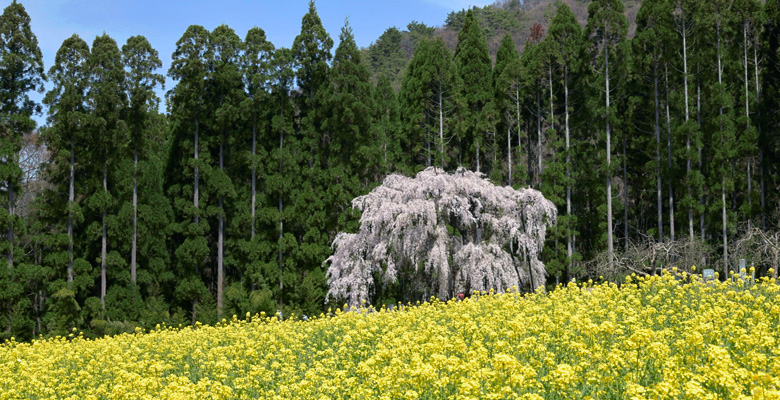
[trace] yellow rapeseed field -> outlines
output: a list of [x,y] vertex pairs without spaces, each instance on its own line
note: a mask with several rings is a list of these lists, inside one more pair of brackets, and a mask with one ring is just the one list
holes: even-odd
[[231,320],[214,327],[165,328],[90,341],[79,336],[0,345],[0,399],[157,399],[570,399],[780,399],[780,323],[779,284],[765,277],[761,282],[703,283],[695,276],[667,274],[661,277],[630,279],[620,287],[611,283],[571,285],[546,293],[523,295],[515,293],[477,294],[463,301],[434,301],[394,310],[337,310],[330,316],[283,322],[263,316]]

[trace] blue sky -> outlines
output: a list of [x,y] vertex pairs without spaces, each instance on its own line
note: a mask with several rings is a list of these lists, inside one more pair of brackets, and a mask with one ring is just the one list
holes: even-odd
[[[263,0],[89,0],[19,0],[25,7],[31,18],[32,27],[43,53],[46,71],[52,66],[57,49],[65,39],[75,33],[91,44],[94,38],[104,32],[114,38],[121,47],[130,36],[141,34],[145,36],[159,53],[163,64],[162,73],[166,73],[177,41],[190,24],[201,25],[210,30],[223,23],[229,25],[242,38],[253,25],[264,29],[269,40],[277,47],[290,47],[296,35],[300,32],[301,18],[307,12],[308,0],[273,1]],[[318,0],[316,6],[325,28],[337,44],[339,31],[348,17],[359,47],[368,46],[390,26],[403,28],[413,20],[436,26],[441,25],[450,11],[493,3],[493,0],[397,0],[390,1],[343,0]],[[169,78],[166,83],[166,90],[170,89],[174,83]],[[3,0],[0,4],[5,8],[11,1]],[[40,124],[45,118],[38,118]]]

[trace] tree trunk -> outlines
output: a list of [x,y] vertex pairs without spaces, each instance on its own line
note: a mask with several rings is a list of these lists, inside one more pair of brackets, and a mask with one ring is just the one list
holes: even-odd
[[131,243],[131,280],[134,285],[137,281],[136,277],[137,271],[136,261],[137,263],[137,207],[137,175],[138,153],[137,143],[134,147],[134,166],[133,189],[132,201],[133,203],[133,218],[132,227],[133,231]]
[[252,136],[252,155],[251,186],[251,227],[250,238],[254,243],[255,231],[256,200],[256,142],[257,144],[256,135],[256,123],[253,119]]
[[725,177],[722,177],[721,182],[722,187],[721,191],[722,209],[722,226],[723,248],[723,275],[724,279],[728,277],[728,252],[727,229],[727,217],[726,204],[725,181]]
[[[282,249],[283,229],[283,202],[281,192],[280,193],[278,199],[279,222],[278,249],[278,258],[279,280],[279,309],[280,315],[282,315],[283,307],[283,253]],[[284,138],[284,131],[280,129],[279,142],[280,142],[279,175],[282,176],[283,168],[283,155],[282,157]],[[284,107],[281,108],[284,112]]]
[[[220,211],[218,222],[218,226],[217,273],[217,318],[219,321],[222,317],[223,307],[223,297],[224,275],[223,263],[224,217],[223,197],[220,195],[218,199],[218,204]],[[219,147],[219,163],[220,171],[224,173],[223,154],[223,150],[224,146],[221,140]],[[225,138],[223,134],[223,142]]]
[[[548,68],[548,77],[550,101],[550,128],[554,130],[555,117],[554,116],[554,97],[553,88],[552,73],[551,64]],[[553,152],[555,147],[553,146]]]
[[70,167],[69,186],[68,213],[68,256],[67,277],[68,287],[70,290],[73,279],[73,211],[75,195],[74,189],[75,173],[74,153],[75,149],[75,141],[73,137],[71,137]]
[[486,132],[487,135],[492,135],[493,141],[493,157],[492,164],[490,164],[486,174],[489,175],[494,168],[498,168],[498,160],[497,162],[498,156],[498,138],[497,140],[498,132],[496,131],[492,132]]
[[606,154],[607,168],[606,179],[607,213],[607,218],[608,258],[608,266],[611,271],[614,265],[614,250],[613,239],[612,202],[611,171],[611,134],[609,118],[610,102],[610,86],[609,73],[608,46],[605,46],[605,75],[606,89],[605,93],[606,115]]
[[625,248],[627,251],[629,244],[629,230],[628,209],[628,205],[629,187],[627,179],[627,137],[624,133],[622,142],[623,152],[623,160],[622,164],[623,170],[624,192],[623,201],[624,199],[624,234]]
[[[682,20],[683,61],[684,93],[685,115],[685,120],[686,126],[690,118],[689,108],[688,85],[687,52],[687,39],[685,13],[683,9]],[[688,127],[686,130],[686,181],[690,179],[691,171],[690,145],[691,139],[691,135]],[[694,239],[693,216],[693,210],[689,206],[688,213],[689,237],[692,242]],[[692,196],[690,182],[687,182],[687,191],[689,196]]]
[[568,66],[564,66],[564,94],[565,126],[566,178],[566,208],[567,224],[566,228],[567,240],[567,264],[566,275],[567,281],[570,280],[573,254],[573,239],[571,231],[571,192],[572,186],[571,182],[570,145],[569,109],[568,84]]
[[[697,79],[697,122],[699,129],[702,125],[701,96],[701,79]],[[702,241],[706,241],[705,212],[700,212],[700,229]],[[702,152],[703,150],[701,145],[698,146],[698,167],[700,172],[704,173],[703,166],[703,156]],[[706,210],[704,196],[702,191],[699,196],[699,202],[702,210]],[[697,63],[697,75],[699,75],[699,68]]]
[[194,145],[194,158],[195,162],[194,171],[194,193],[193,198],[195,211],[194,220],[196,226],[199,222],[199,156],[199,126],[198,119],[196,116],[195,122]]
[[[746,129],[746,134],[750,128],[749,101],[749,83],[748,66],[747,47],[748,43],[747,38],[747,23],[743,23],[743,55],[744,77],[745,101]],[[749,153],[746,157],[747,196],[748,204],[748,211],[747,216],[748,224],[748,228],[752,228],[752,183],[751,170],[752,158]]]
[[[442,94],[441,81],[439,81],[438,100],[439,127],[440,154],[440,164],[443,171],[444,169],[444,152],[443,129],[443,103]],[[479,170],[479,167],[476,169]]]
[[511,138],[511,124],[507,128],[507,155],[508,177],[508,185],[512,187],[512,158],[511,153],[512,155]]
[[533,268],[532,261],[528,259],[527,255],[524,251],[524,262],[528,262],[529,274],[529,284],[530,292],[532,293],[535,291],[533,275]]
[[428,127],[426,125],[426,138],[427,158],[427,162],[426,166],[429,167],[432,165],[431,160],[431,154],[430,135],[430,131]]
[[[759,145],[759,161],[760,165],[759,169],[760,175],[760,195],[761,217],[761,224],[762,230],[766,230],[766,215],[765,211],[766,207],[766,195],[765,197],[766,190],[764,172],[764,157],[763,148]],[[760,135],[760,128],[759,130],[759,137]]]
[[[765,201],[764,161],[763,147],[759,145],[759,157],[760,189],[760,204],[761,222],[762,230],[766,230]],[[757,57],[757,49],[758,45],[754,42],[754,51],[755,91],[756,106],[759,113],[757,120],[757,126],[759,141],[762,135],[760,112],[760,96],[759,73],[759,61]]]
[[[669,104],[668,66],[665,66],[665,104],[666,116],[667,138],[667,165],[670,175],[672,171],[672,141],[671,124]],[[670,241],[675,242],[674,202],[674,193],[671,179],[669,179],[668,187],[669,193],[669,198],[670,230]]]
[[480,153],[479,149],[480,144],[480,140],[478,137],[476,140],[476,172],[480,172]]
[[7,256],[8,266],[9,271],[13,269],[14,255],[14,223],[13,219],[14,215],[14,183],[12,177],[8,181],[8,190],[9,204],[8,208],[9,214],[9,226],[8,231],[9,251]]
[[[541,106],[540,91],[538,87],[537,88],[537,127],[537,132],[538,144],[537,148],[538,158],[538,187],[541,191],[542,181],[542,171],[543,167],[542,162],[542,153],[543,151],[541,127]],[[539,85],[538,80],[536,85]]]
[[[723,253],[723,279],[728,279],[728,252],[727,229],[726,193],[725,192],[725,176],[722,176],[721,181],[722,218]],[[722,80],[722,72],[721,47],[720,26],[719,21],[716,26],[717,38],[717,60],[718,76],[719,90],[723,91]],[[719,118],[722,122],[723,108],[722,103],[719,108]],[[722,147],[729,144],[723,142],[719,143]],[[723,129],[721,121],[720,129]]]
[[521,121],[520,106],[519,89],[519,85],[515,85],[515,95],[516,93],[515,99],[516,111],[515,109],[516,115],[516,123],[517,129],[516,129],[518,137],[518,161],[522,162],[522,140],[520,132],[521,132]]
[[663,229],[662,194],[661,155],[660,142],[660,113],[659,100],[658,77],[658,56],[654,54],[653,61],[654,96],[655,126],[656,152],[657,196],[657,209],[658,241],[662,242],[664,239]]
[[283,255],[282,251],[283,229],[283,219],[282,215],[283,211],[283,204],[281,196],[279,198],[278,206],[280,217],[279,226],[278,249],[278,257],[279,279],[279,309],[282,313],[284,303],[283,300]]
[[[387,153],[388,139],[388,129],[386,125],[382,130],[382,140],[383,146],[382,144],[384,164],[383,165],[384,174],[386,177],[389,173],[388,152]],[[390,113],[389,109],[385,109],[384,115],[387,121],[390,121]]]
[[197,297],[193,300],[192,305],[192,309],[191,316],[192,314],[191,325],[193,325],[194,326],[197,320],[197,309],[198,299]]
[[[100,292],[102,309],[105,309],[105,300],[107,280],[106,279],[106,267],[107,245],[106,218],[107,214],[104,208],[102,215],[102,229],[101,252],[101,290]],[[103,186],[104,192],[107,193],[107,164],[104,162]]]

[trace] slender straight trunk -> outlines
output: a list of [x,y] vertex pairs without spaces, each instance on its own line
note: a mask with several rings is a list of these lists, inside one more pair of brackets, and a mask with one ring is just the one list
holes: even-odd
[[[761,225],[763,230],[766,230],[765,199],[764,161],[763,147],[759,144],[759,157],[760,189]],[[758,45],[754,43],[754,49],[755,95],[757,109],[759,113],[757,120],[757,126],[759,141],[760,144],[762,134],[760,112],[760,96],[759,73],[759,64],[757,56],[757,49]]]
[[512,158],[511,135],[511,124],[507,128],[507,156],[508,178],[508,186],[512,186]]
[[519,93],[519,84],[515,86],[515,111],[516,115],[515,120],[517,129],[516,129],[518,137],[518,160],[522,162],[522,149],[521,126],[520,102]]
[[529,285],[531,293],[535,291],[533,275],[533,266],[531,261],[526,258],[528,256],[527,255],[524,251],[524,261],[527,261],[529,270]]
[[[194,192],[193,196],[194,208],[194,221],[195,225],[199,225],[199,164],[199,121],[196,115],[195,122],[194,145],[194,158],[195,162],[194,171]],[[197,305],[199,300],[197,296],[196,296],[192,303],[192,325],[195,324],[197,317]],[[199,272],[199,266],[200,260],[196,260],[195,269],[197,275]]]
[[543,169],[542,160],[542,143],[541,120],[541,104],[539,84],[537,80],[537,83],[537,122],[537,132],[538,144],[537,148],[538,158],[538,188],[541,189],[542,181],[542,167]]
[[[688,85],[687,52],[687,43],[686,22],[684,10],[683,9],[682,20],[683,61],[684,93],[685,115],[685,123],[688,124],[690,117],[689,108]],[[690,182],[689,182],[691,175],[691,159],[690,155],[691,139],[691,134],[688,127],[686,130],[686,182],[686,189],[689,196],[692,196]],[[694,240],[693,213],[692,207],[689,207],[688,212],[689,238],[692,242]]]
[[605,46],[605,75],[606,89],[605,93],[606,117],[606,159],[607,163],[606,184],[607,208],[607,218],[608,258],[608,265],[611,271],[614,264],[613,226],[612,215],[612,198],[611,175],[611,134],[609,118],[610,102],[610,86],[609,73],[608,46]]
[[132,229],[133,231],[131,243],[131,280],[134,285],[136,283],[137,265],[136,266],[137,258],[137,210],[138,206],[137,199],[137,175],[138,153],[137,143],[134,147],[134,166],[133,189],[132,201],[133,203],[133,216]]
[[[697,122],[699,129],[702,125],[701,96],[701,79],[697,79]],[[700,229],[702,241],[706,241],[705,212],[700,212]],[[703,150],[701,145],[698,145],[698,166],[699,170],[702,174],[704,173],[703,166]],[[701,191],[699,197],[699,202],[702,210],[706,210],[703,190]],[[697,63],[697,76],[699,71],[699,67]]]
[[723,249],[723,275],[724,279],[728,277],[728,256],[727,223],[726,199],[725,186],[725,177],[722,177],[721,182],[722,187],[721,191],[722,209],[722,227]]
[[191,321],[191,325],[193,325],[194,326],[197,320],[197,310],[198,298],[196,297],[192,302],[192,308],[191,317],[192,315]]
[[[220,195],[218,199],[218,204],[220,211],[218,222],[218,226],[217,273],[217,318],[219,321],[222,317],[223,307],[223,296],[224,274],[223,262],[224,227],[224,217],[223,197]],[[223,134],[223,141],[220,142],[219,149],[219,163],[220,171],[224,172],[223,152],[225,136]]]
[[283,203],[281,195],[280,195],[278,200],[279,220],[278,252],[279,285],[279,309],[282,313],[284,303],[283,298],[283,254],[282,250],[283,228]]
[[[553,88],[552,73],[552,67],[550,63],[548,66],[548,79],[550,102],[550,115],[549,128],[555,131],[554,98]],[[555,150],[556,143],[554,140],[550,146],[553,166],[556,162],[556,157]],[[556,184],[556,179],[554,176],[552,185],[553,187],[552,192],[555,192]],[[557,255],[558,234],[555,237],[555,245],[556,253]],[[556,136],[557,139],[557,133]]]
[[[279,222],[278,243],[277,242],[278,251],[279,287],[279,310],[281,315],[283,308],[283,253],[282,249],[283,229],[283,204],[282,195],[280,191],[278,199]],[[279,148],[280,152],[279,165],[279,175],[282,176],[283,170],[283,159],[282,155],[283,151],[283,145],[284,133],[283,129],[280,129],[279,141],[280,145]],[[284,112],[284,108],[282,105],[282,112]]]
[[[728,244],[727,219],[725,183],[725,174],[721,180],[722,220],[723,255],[723,278],[728,279]],[[721,50],[720,21],[716,24],[717,40],[717,60],[718,76],[719,90],[723,91],[722,80],[723,68],[722,70]],[[722,101],[719,110],[720,129],[723,129],[722,124],[723,108]],[[721,147],[728,145],[722,141],[721,140]]]
[[622,166],[623,168],[624,194],[623,198],[624,204],[624,242],[625,248],[627,251],[629,244],[629,230],[628,209],[628,205],[629,187],[627,177],[627,137],[624,133],[622,142],[623,158]]
[[573,253],[573,236],[571,232],[571,222],[570,218],[572,210],[571,199],[571,188],[572,190],[571,177],[570,142],[569,113],[568,82],[568,66],[564,66],[564,89],[565,131],[566,171],[566,206],[567,224],[566,228],[567,232],[567,264],[566,275],[568,281],[570,279]]
[[74,184],[75,180],[75,159],[74,155],[75,147],[75,141],[73,137],[71,137],[69,186],[68,213],[68,254],[67,277],[68,288],[70,289],[74,277],[73,276],[73,211],[75,196]]
[[[102,229],[101,252],[101,290],[100,292],[102,309],[105,309],[105,300],[107,280],[106,277],[106,266],[107,244],[106,218],[107,214],[105,209],[102,214]],[[105,193],[107,194],[107,163],[104,163],[103,180],[103,188]]]
[[431,158],[430,131],[429,129],[426,125],[426,141],[427,155],[427,159],[426,166],[429,167],[433,164],[431,162]]
[[[745,130],[746,135],[750,128],[749,101],[749,80],[748,69],[747,46],[747,23],[743,23],[743,55],[744,77],[745,103],[746,129]],[[751,161],[752,157],[749,153],[746,157],[747,196],[748,204],[748,213],[747,217],[748,223],[748,228],[752,228],[752,190],[751,167]]]
[[385,132],[383,139],[383,144],[382,148],[383,148],[384,168],[384,174],[388,176],[389,165],[388,165],[387,144],[387,139],[386,134]]
[[250,239],[254,242],[255,232],[256,201],[256,145],[257,141],[256,134],[256,123],[253,119],[252,136],[252,154],[251,185],[251,226]]
[[[550,104],[550,128],[555,130],[554,123],[555,125],[554,106],[554,97],[553,88],[552,73],[551,64],[548,67],[548,82],[549,86]],[[554,150],[554,145],[553,148]]]
[[194,158],[195,162],[194,171],[194,192],[193,199],[195,211],[194,220],[196,226],[199,222],[199,160],[199,124],[197,116],[195,119],[194,147]]
[[9,226],[8,231],[9,251],[7,256],[8,266],[8,270],[12,270],[13,266],[14,258],[13,250],[14,252],[14,226],[13,222],[14,212],[14,189],[13,191],[14,184],[13,179],[8,179],[8,188],[9,204],[8,208],[9,214]]
[[765,211],[766,207],[765,196],[766,190],[764,172],[764,157],[763,148],[759,147],[759,157],[760,187],[760,196],[761,218],[761,226],[762,230],[766,230],[766,215]]
[[[490,175],[490,171],[494,168],[498,168],[498,160],[497,162],[498,156],[498,133],[499,132],[496,131],[492,132],[493,144],[493,157],[492,164],[489,165],[489,169],[487,175]],[[490,134],[490,131],[485,133]]]
[[443,105],[442,92],[441,81],[439,81],[438,100],[439,122],[439,130],[440,152],[440,164],[443,171],[444,169],[444,152],[443,129]]
[[[667,165],[670,176],[672,171],[672,141],[671,124],[669,104],[668,66],[665,66],[665,87],[666,85],[665,96],[666,124],[667,130]],[[670,225],[670,239],[673,243],[675,239],[674,202],[674,193],[671,179],[669,179],[668,187],[669,193],[669,203]]]
[[477,138],[476,143],[476,172],[480,172],[480,140],[481,139]]
[[662,242],[664,238],[663,229],[662,195],[661,155],[660,138],[660,113],[659,100],[658,77],[658,56],[654,54],[653,61],[654,96],[655,126],[656,154],[657,194],[657,209],[658,241]]

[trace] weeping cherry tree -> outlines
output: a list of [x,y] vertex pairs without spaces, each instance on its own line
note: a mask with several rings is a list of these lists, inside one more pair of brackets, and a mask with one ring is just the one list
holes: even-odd
[[333,242],[334,254],[326,260],[329,288],[328,299],[343,299],[352,305],[371,300],[369,296],[384,286],[401,282],[415,298],[424,298],[433,295],[449,299],[456,293],[494,289],[503,290],[514,286],[535,289],[544,284],[546,273],[544,265],[538,257],[542,250],[547,227],[556,222],[557,208],[537,190],[495,186],[480,174],[460,168],[455,173],[444,173],[440,168],[430,167],[411,178],[396,174],[389,175],[382,184],[366,195],[355,198],[351,204],[362,212],[359,231],[355,233],[339,233]]

